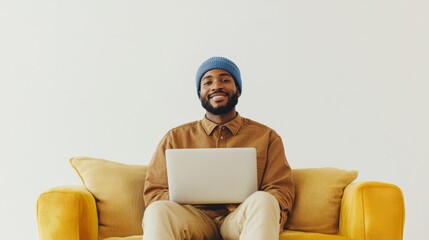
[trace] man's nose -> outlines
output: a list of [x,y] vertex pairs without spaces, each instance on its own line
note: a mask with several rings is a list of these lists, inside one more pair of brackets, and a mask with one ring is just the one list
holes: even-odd
[[212,85],[212,90],[223,89],[223,84],[221,80],[219,80],[215,79]]

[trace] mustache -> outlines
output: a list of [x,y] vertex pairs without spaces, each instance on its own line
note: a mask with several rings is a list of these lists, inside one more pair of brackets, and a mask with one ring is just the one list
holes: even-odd
[[210,98],[215,94],[222,93],[229,97],[230,97],[230,95],[227,91],[223,90],[218,90],[208,95],[209,99]]

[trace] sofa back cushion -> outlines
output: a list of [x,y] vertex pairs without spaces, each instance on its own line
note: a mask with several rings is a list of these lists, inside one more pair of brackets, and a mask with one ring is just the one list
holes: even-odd
[[292,169],[292,175],[295,185],[295,199],[292,211],[289,215],[288,220],[286,225],[286,229],[298,231],[311,232],[330,234],[334,234],[338,233],[339,216],[344,188],[357,178],[358,171],[350,171],[334,168],[308,168],[306,169]]
[[110,237],[124,237],[132,235],[142,235],[142,218],[145,207],[143,196],[143,189],[147,167],[142,165],[130,165],[101,159],[84,157],[77,157],[70,159],[70,163],[76,171],[87,190],[92,193],[96,201],[98,213],[99,235],[99,239],[104,239]]

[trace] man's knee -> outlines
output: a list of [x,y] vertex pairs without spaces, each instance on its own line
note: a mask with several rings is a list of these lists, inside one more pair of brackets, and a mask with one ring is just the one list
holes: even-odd
[[152,203],[148,206],[146,207],[143,218],[143,222],[145,222],[145,220],[152,219],[148,221],[153,221],[154,218],[157,219],[171,215],[173,213],[174,215],[174,207],[176,207],[177,203],[171,201],[163,200],[161,201],[157,201]]
[[249,201],[247,203],[247,210],[249,214],[255,214],[261,217],[265,216],[270,218],[275,215],[275,219],[280,216],[280,208],[279,204],[277,200],[272,194],[262,191],[259,191],[254,193],[245,201]]
[[255,204],[263,206],[278,206],[278,202],[276,198],[271,194],[267,192],[262,191],[258,191],[254,193],[247,199],[253,204]]

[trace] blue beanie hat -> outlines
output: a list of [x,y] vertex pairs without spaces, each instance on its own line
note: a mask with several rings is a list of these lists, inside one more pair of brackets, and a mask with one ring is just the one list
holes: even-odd
[[199,96],[200,87],[201,81],[201,79],[205,73],[213,69],[222,69],[230,73],[233,77],[235,81],[235,83],[240,93],[242,92],[242,84],[241,77],[239,69],[235,63],[228,59],[223,57],[212,57],[210,58],[204,62],[202,64],[199,68],[196,75],[196,81],[197,95]]

